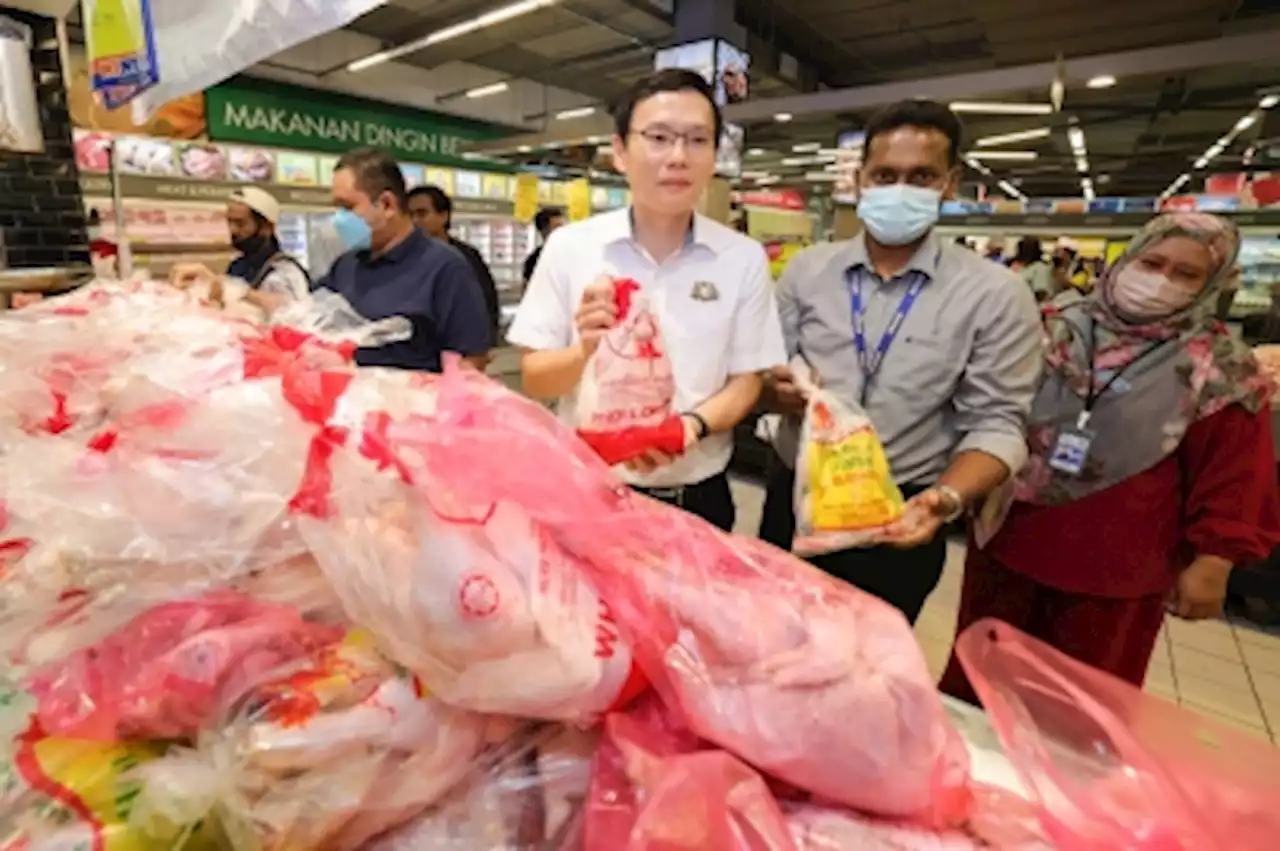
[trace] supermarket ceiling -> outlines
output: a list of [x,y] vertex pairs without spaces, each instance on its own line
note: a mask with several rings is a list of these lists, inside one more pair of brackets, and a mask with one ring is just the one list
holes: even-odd
[[[858,128],[874,108],[796,110],[792,122],[775,122],[768,101],[836,89],[860,89],[932,78],[967,79],[1006,70],[1000,91],[973,89],[950,100],[1048,103],[1050,94],[1044,82],[1017,88],[1018,70],[1053,61],[1061,53],[1067,60],[1251,34],[1274,33],[1273,48],[1212,63],[1159,63],[1142,73],[1120,74],[1112,87],[1068,86],[1061,114],[1016,116],[973,113],[964,115],[969,142],[1014,134],[1030,134],[1016,141],[988,143],[982,166],[1031,195],[1079,195],[1081,172],[1069,129],[1074,123],[1083,134],[1090,177],[1101,194],[1156,194],[1196,162],[1270,91],[1280,86],[1280,0],[736,0],[736,21],[745,30],[752,61],[750,107],[758,116],[746,124],[747,171],[779,177],[783,183],[802,181],[813,165],[796,162],[794,146],[833,145],[839,132]],[[457,113],[553,135],[575,116],[595,107],[595,122],[625,87],[652,68],[654,50],[674,42],[673,0],[393,0],[347,27],[280,54],[250,72],[280,80]],[[1245,129],[1209,164],[1212,169],[1236,167],[1267,121]],[[525,158],[537,160],[546,152],[534,149]]]
[[[752,103],[834,88],[863,87],[1035,65],[1056,59],[1110,54],[1271,30],[1280,45],[1280,0],[794,0],[737,0],[737,22],[745,29],[752,55]],[[1014,142],[987,144],[979,162],[992,173],[988,180],[1006,179],[1029,195],[1080,195],[1082,173],[1093,179],[1099,194],[1157,194],[1196,162],[1273,88],[1280,91],[1280,51],[1231,63],[1121,76],[1108,88],[1068,87],[1062,113],[1049,116],[965,114],[969,142],[1020,133],[1037,134]],[[653,51],[674,41],[670,0],[559,0],[518,16],[399,55],[393,62],[451,80],[457,67],[487,69],[491,76],[455,80],[443,102],[514,102],[520,125],[555,132],[557,115],[595,105],[599,111],[652,66]],[[766,117],[747,123],[747,171],[793,183],[814,171],[792,148],[833,145],[838,132],[859,127],[872,108],[807,114],[799,110],[788,124]],[[396,0],[356,21],[349,30],[377,41],[379,50],[400,47],[503,5],[507,0]],[[972,91],[962,99],[1048,103],[1047,85],[1030,90]],[[1237,166],[1264,123],[1259,121],[1209,164],[1210,168]],[[1088,169],[1082,172],[1072,140],[1071,121],[1082,131]],[[507,91],[479,98],[466,98],[467,91],[504,84]],[[524,156],[536,160],[544,155],[536,150]]]

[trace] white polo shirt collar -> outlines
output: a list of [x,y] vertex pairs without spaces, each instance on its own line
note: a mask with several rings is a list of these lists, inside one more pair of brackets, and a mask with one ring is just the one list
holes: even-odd
[[[622,210],[601,214],[600,218],[607,218],[602,231],[607,243],[614,244],[621,242],[629,243],[638,250],[642,250],[635,238],[634,217],[634,208],[628,207]],[[691,218],[684,242],[684,248],[699,247],[718,254],[728,246],[716,237],[714,229],[706,225],[705,220],[695,213]]]

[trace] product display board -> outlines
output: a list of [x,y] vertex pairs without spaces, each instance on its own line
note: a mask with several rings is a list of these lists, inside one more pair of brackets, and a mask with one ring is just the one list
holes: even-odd
[[[153,271],[174,262],[196,259],[218,266],[232,257],[225,222],[224,203],[232,191],[252,183],[271,193],[282,205],[277,231],[283,248],[315,275],[323,274],[342,249],[327,224],[332,211],[329,187],[338,157],[326,154],[131,135],[75,129],[74,144],[81,175],[81,187],[90,209],[96,208],[105,221],[111,219],[113,187],[109,175],[112,143],[117,146],[120,188],[124,201],[126,234]],[[521,295],[523,262],[535,246],[533,227],[519,222],[515,214],[518,186],[530,183],[508,174],[403,162],[401,166],[408,188],[435,184],[454,199],[455,236],[474,245],[490,267],[504,306],[514,307]],[[578,213],[618,208],[629,204],[629,193],[621,187],[591,186],[582,180],[572,193],[569,182],[536,178],[536,196],[524,199],[534,213],[539,206],[576,206]],[[115,240],[115,231],[103,235]]]

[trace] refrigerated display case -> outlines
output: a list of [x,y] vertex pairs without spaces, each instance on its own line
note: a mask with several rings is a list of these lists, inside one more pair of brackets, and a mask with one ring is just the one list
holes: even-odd
[[1233,314],[1245,315],[1268,312],[1272,309],[1273,289],[1280,284],[1280,235],[1268,234],[1246,233],[1242,241],[1239,262],[1241,269],[1241,285],[1233,306]]
[[510,321],[522,295],[523,285],[522,276],[524,260],[535,248],[535,232],[531,225],[520,223],[510,216],[463,214],[454,216],[454,234],[457,238],[474,246],[489,267],[497,288],[504,321]]

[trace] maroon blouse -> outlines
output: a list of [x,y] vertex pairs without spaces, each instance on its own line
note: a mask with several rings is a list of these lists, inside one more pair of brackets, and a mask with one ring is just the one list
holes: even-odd
[[1173,586],[1177,575],[1198,554],[1219,556],[1237,565],[1264,560],[1280,542],[1280,507],[1269,409],[1254,415],[1239,405],[1233,405],[1190,426],[1178,450],[1153,467],[1107,489],[1061,506],[1046,507],[1015,503],[1001,530],[984,551],[1008,568],[1041,583],[1068,593],[1127,599],[1167,593]]

